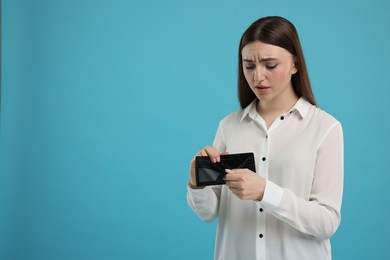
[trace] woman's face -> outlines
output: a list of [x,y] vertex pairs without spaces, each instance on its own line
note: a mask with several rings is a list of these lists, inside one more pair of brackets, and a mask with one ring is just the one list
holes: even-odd
[[293,55],[283,48],[274,45],[266,44],[260,41],[255,41],[244,46],[241,52],[242,56],[242,64],[245,78],[253,92],[254,92],[258,99],[264,101],[270,101],[275,100],[281,97],[285,97],[289,95],[295,95],[292,88],[291,78],[297,71],[294,61]]

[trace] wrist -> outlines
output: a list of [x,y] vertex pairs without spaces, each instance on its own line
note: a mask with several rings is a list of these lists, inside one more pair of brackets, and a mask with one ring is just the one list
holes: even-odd
[[190,180],[188,183],[188,187],[192,189],[202,189],[206,186],[198,186],[194,185]]
[[257,198],[257,201],[262,201],[264,196],[265,186],[266,183],[264,179],[262,178],[260,179],[259,188],[259,194]]

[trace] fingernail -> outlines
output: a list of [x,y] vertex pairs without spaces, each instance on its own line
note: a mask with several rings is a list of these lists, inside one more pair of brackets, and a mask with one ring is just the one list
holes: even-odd
[[216,159],[214,158],[212,158],[212,162],[215,163],[216,163]]
[[218,155],[217,159],[217,162],[220,162],[220,157]]

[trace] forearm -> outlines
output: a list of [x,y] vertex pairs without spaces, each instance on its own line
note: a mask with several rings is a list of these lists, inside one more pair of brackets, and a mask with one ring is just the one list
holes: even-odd
[[281,189],[282,194],[281,199],[278,205],[274,205],[274,202],[268,202],[267,196],[271,195],[266,193],[264,199],[261,203],[264,209],[271,214],[282,221],[287,223],[301,232],[307,234],[324,239],[330,238],[334,234],[338,227],[340,222],[340,208],[341,200],[339,205],[335,205],[338,203],[332,203],[322,204],[321,202],[314,200],[306,200],[302,198],[298,198],[291,190],[277,187]]
[[218,204],[219,198],[216,193],[218,193],[218,189],[216,187],[214,190],[210,187],[206,187],[203,189],[193,189],[187,185],[187,200],[190,207],[203,221],[208,222],[212,222],[216,218],[218,211]]
[[267,180],[264,195],[262,202],[269,212],[279,219],[289,224],[301,232],[321,238],[328,238],[334,234],[340,223],[340,214],[342,201],[344,168],[343,157],[343,145],[341,125],[337,124],[329,130],[329,133],[322,143],[317,153],[315,166],[313,172],[313,179],[309,181],[310,185],[310,194],[297,196],[300,188],[291,189],[283,188]]

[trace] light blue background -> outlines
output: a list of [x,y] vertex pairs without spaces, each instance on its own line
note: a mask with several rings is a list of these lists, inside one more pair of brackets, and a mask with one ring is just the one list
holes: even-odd
[[34,0],[3,0],[2,19],[1,173],[0,178],[0,259],[36,260],[69,259],[213,259],[215,224],[205,224],[189,209],[185,198],[189,161],[201,147],[212,143],[219,120],[239,108],[236,95],[237,48],[241,33],[257,18],[268,15],[281,15],[291,20],[299,31],[316,97],[320,106],[343,122],[345,141],[345,187],[341,226],[332,240],[334,259],[389,259],[388,236],[390,232],[389,193],[390,178],[389,163],[389,116],[390,6],[388,1],[221,1],[170,1]]

